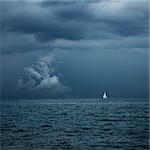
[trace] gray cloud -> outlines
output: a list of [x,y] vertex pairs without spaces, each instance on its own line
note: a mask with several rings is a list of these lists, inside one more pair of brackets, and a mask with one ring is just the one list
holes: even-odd
[[[1,21],[2,27],[2,53],[6,54],[11,53],[25,52],[41,50],[51,51],[58,48],[61,49],[74,50],[91,49],[95,49],[100,48],[100,50],[104,50],[107,46],[110,49],[121,49],[125,46],[131,50],[136,48],[144,49],[148,47],[147,41],[148,37],[148,0],[124,0],[120,1],[112,0],[102,0],[93,2],[87,1],[82,2],[78,1],[56,1],[58,2],[50,1],[28,1],[23,0],[21,1],[9,1],[1,2],[2,6],[2,17]],[[68,41],[61,47],[58,41]],[[126,39],[133,39],[133,43],[129,40]],[[69,44],[74,43],[76,44]]]
[[[20,78],[17,83],[17,89],[27,93],[31,94],[36,93],[36,97],[39,93],[40,95],[38,96],[43,97],[47,96],[51,97],[62,96],[67,96],[68,93],[71,89],[68,87],[63,85],[60,81],[58,77],[55,73],[55,71],[53,67],[52,68],[54,61],[55,61],[53,56],[51,55],[47,55],[49,56],[40,56],[38,60],[34,63],[33,63],[31,67],[28,67],[24,68],[25,74],[24,78]],[[47,95],[44,95],[45,94]]]

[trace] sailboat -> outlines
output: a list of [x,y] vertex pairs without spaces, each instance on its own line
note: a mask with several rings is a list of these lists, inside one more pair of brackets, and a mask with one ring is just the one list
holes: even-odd
[[107,99],[107,95],[105,91],[102,96],[103,99]]

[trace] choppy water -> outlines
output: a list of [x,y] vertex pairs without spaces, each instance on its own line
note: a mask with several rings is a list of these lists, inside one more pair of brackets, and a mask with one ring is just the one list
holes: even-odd
[[149,108],[148,99],[119,99],[97,100],[87,100],[54,100],[52,101],[48,100],[28,101],[22,100],[2,103],[1,108],[1,149],[4,150],[144,150],[149,149]]

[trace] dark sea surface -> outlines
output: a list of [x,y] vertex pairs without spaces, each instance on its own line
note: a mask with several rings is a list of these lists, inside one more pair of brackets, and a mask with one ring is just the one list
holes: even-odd
[[90,99],[54,100],[18,100],[6,101],[1,103],[1,150],[149,150],[149,103],[148,99],[117,99],[113,98],[113,99],[102,100]]

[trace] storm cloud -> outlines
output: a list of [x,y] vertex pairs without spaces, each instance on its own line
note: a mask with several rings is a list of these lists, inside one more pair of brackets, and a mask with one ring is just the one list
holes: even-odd
[[47,55],[49,56],[40,56],[38,60],[33,63],[31,67],[25,67],[24,70],[25,73],[24,78],[20,78],[17,83],[17,89],[20,91],[29,92],[27,93],[33,94],[33,93],[39,96],[42,95],[46,94],[46,96],[55,97],[59,95],[60,96],[67,96],[68,92],[72,89],[68,87],[63,85],[60,81],[58,77],[55,73],[53,66],[54,61],[55,61],[53,56],[51,55]]
[[0,2],[2,9],[2,17],[1,21],[2,27],[2,53],[6,54],[13,53],[18,53],[34,51],[41,50],[47,51],[51,51],[55,49],[72,50],[78,50],[97,49],[101,50],[110,49],[114,50],[119,49],[128,49],[129,51],[138,49],[145,50],[148,46],[148,0],[124,0],[120,1],[112,0],[103,0],[92,2],[86,0],[81,2],[77,1],[55,1],[57,2],[49,1],[27,1],[23,0],[21,1],[5,1]]

